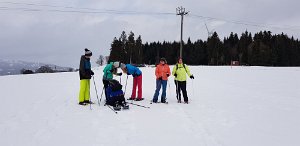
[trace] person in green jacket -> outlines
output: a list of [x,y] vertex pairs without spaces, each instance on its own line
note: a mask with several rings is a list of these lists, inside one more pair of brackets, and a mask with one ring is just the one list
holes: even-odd
[[103,81],[105,97],[107,97],[106,89],[107,89],[109,83],[110,82],[108,81],[113,79],[113,75],[121,76],[122,74],[122,72],[118,73],[117,72],[117,68],[119,68],[121,64],[121,63],[117,61],[115,62],[111,62],[107,64],[103,70],[103,78],[102,82]]
[[181,58],[180,59],[179,57],[178,62],[173,68],[172,75],[176,76],[174,81],[176,86],[176,97],[178,101],[178,103],[181,103],[181,92],[180,94],[181,90],[184,98],[184,103],[188,104],[188,98],[186,88],[186,74],[192,79],[194,79],[194,76],[191,74],[189,69],[187,65],[185,64],[183,64],[183,62]]
[[80,83],[79,100],[79,104],[82,105],[90,104],[92,103],[90,100],[90,80],[92,75],[93,77],[94,73],[91,69],[90,57],[92,56],[92,52],[86,48],[85,49],[85,55],[82,55],[80,61],[79,69]]

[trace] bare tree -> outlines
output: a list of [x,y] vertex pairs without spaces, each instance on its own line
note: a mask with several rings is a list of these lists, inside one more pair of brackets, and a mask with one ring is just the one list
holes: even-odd
[[100,55],[96,62],[96,64],[100,65],[101,67],[104,63],[104,61],[105,59],[103,55]]

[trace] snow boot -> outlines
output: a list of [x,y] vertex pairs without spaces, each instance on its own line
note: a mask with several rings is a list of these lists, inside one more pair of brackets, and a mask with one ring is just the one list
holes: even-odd
[[113,105],[113,109],[116,111],[120,111],[121,109],[121,105],[117,102],[116,102],[114,107]]
[[168,103],[167,101],[161,101],[161,103],[169,104]]
[[84,103],[89,104],[94,104],[94,102],[87,100],[85,100]]
[[83,105],[83,106],[87,104],[83,102],[79,102],[79,105]]
[[141,101],[145,99],[143,98],[139,98],[135,99],[135,101]]
[[122,108],[118,105],[117,105],[112,108],[116,111],[120,111],[121,109]]
[[128,110],[129,109],[129,105],[123,105],[123,110]]
[[122,105],[123,110],[129,109],[129,105],[127,105],[125,101],[122,101],[121,107]]
[[135,98],[129,98],[126,100],[135,100]]

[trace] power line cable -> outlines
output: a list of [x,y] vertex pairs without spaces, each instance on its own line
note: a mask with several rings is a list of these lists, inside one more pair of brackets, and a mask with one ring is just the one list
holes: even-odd
[[235,24],[248,26],[261,27],[268,28],[281,29],[296,30],[300,30],[300,26],[281,26],[274,24],[270,24],[255,22],[246,21],[238,20],[227,20],[227,19],[211,17],[198,15],[192,14],[188,15],[195,18],[199,18],[209,20],[217,20],[226,22]]
[[[134,11],[122,10],[104,9],[86,8],[77,7],[65,6],[50,5],[42,4],[26,3],[8,2],[0,2],[0,3],[16,5],[20,5],[35,6],[48,7],[55,8],[72,9],[76,9],[78,10],[60,10],[54,9],[56,10],[50,9],[52,10],[36,9],[32,9],[34,11],[38,10],[39,11],[46,11],[63,12],[69,12],[86,13],[100,13],[117,14],[134,14],[151,15],[176,15],[175,13],[163,12],[152,12]],[[93,10],[91,11],[79,11],[78,9],[83,10]],[[17,8],[20,9],[26,9],[24,8]],[[29,10],[30,10],[29,8],[25,8]]]
[[[0,2],[0,4],[16,5],[33,6],[38,7],[59,8],[63,8],[61,9],[48,9],[36,8],[20,7],[16,7],[0,6],[0,10],[6,11],[13,10],[39,12],[45,11],[48,12],[54,12],[71,13],[75,13],[96,14],[107,14],[128,15],[176,15],[176,13],[164,12],[150,12],[122,10],[104,9],[87,8],[83,7],[61,6],[56,5],[38,4],[32,3],[10,2]],[[300,30],[300,26],[285,26],[273,24],[269,24],[256,22],[253,22],[241,20],[231,20],[220,18],[205,16],[193,14],[189,14],[190,17],[195,18],[201,19],[210,20],[222,21],[234,24],[241,25],[258,27],[269,28],[279,29],[294,30]]]

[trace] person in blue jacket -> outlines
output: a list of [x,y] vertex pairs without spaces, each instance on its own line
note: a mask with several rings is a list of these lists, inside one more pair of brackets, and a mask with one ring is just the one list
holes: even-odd
[[[142,95],[142,73],[140,69],[130,64],[124,64],[122,62],[120,66],[124,73],[126,73],[128,75],[132,75],[133,77],[133,85],[131,97],[127,100],[134,100],[139,101],[143,100]],[[136,99],[136,97],[136,87],[138,87],[138,94]]]

